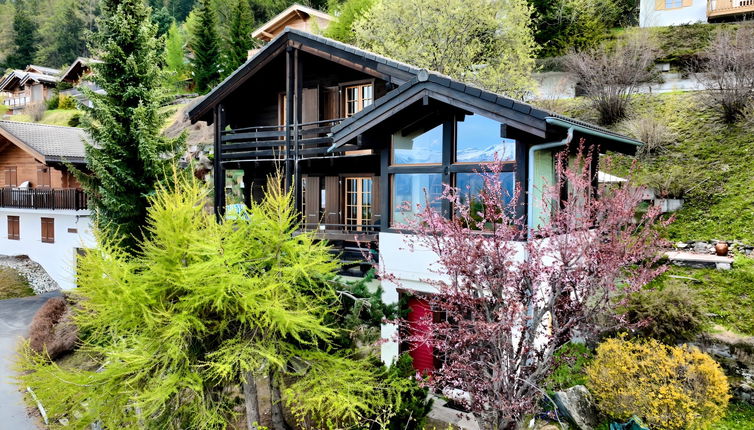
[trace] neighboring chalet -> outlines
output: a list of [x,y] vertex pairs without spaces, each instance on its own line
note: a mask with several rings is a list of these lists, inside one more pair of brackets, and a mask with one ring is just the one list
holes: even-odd
[[[295,202],[303,217],[301,228],[314,231],[343,252],[343,259],[360,259],[359,243],[369,242],[373,250],[378,251],[382,268],[398,277],[401,286],[383,280],[383,301],[397,303],[402,289],[432,292],[421,280],[433,276],[428,270],[434,259],[430,251],[406,251],[403,236],[394,228],[425,201],[425,192],[437,197],[445,183],[473,191],[482,188],[476,172],[492,161],[495,153],[506,163],[501,178],[511,195],[517,183],[528,193],[517,210],[531,222],[544,216],[529,202],[542,200],[535,186],[554,174],[554,154],[581,138],[605,151],[632,153],[642,143],[586,123],[564,117],[464,83],[328,39],[289,28],[276,37],[189,111],[190,120],[215,124],[215,209],[221,214],[228,204],[260,200],[268,176],[280,168],[285,172],[286,185],[294,190]],[[242,172],[243,196],[226,196],[224,179],[228,169]],[[431,351],[413,350],[417,368],[432,368]],[[386,342],[382,348],[383,361],[390,363],[400,350],[397,342]],[[390,338],[397,328],[387,325],[383,327],[384,338]],[[447,202],[437,205],[447,214],[453,213]],[[422,300],[414,298],[413,310],[420,309]]]
[[99,60],[81,57],[79,57],[61,74],[60,81],[68,88],[61,89],[60,94],[72,97],[82,105],[91,107],[91,103],[81,90],[81,87],[86,87],[97,93],[104,93],[104,91],[90,80],[92,73],[91,64],[102,62]]
[[293,4],[264,24],[252,33],[252,36],[265,42],[269,42],[283,32],[287,27],[311,33],[315,33],[318,30],[325,30],[336,18],[328,14],[312,8],[298,4]]
[[703,22],[718,22],[750,20],[754,15],[754,0],[640,0],[640,18],[639,23],[641,27],[649,27],[679,25]]
[[0,94],[3,98],[3,104],[8,107],[8,114],[14,114],[19,113],[30,104],[43,103],[53,95],[53,91],[60,79],[60,70],[34,65],[30,65],[24,70],[15,70],[6,75],[0,82]]
[[85,167],[84,140],[86,136],[84,130],[76,128],[7,121],[0,121],[0,219],[0,255],[26,255],[42,266],[62,289],[74,288],[74,264],[78,248],[93,245],[86,195],[67,166]]

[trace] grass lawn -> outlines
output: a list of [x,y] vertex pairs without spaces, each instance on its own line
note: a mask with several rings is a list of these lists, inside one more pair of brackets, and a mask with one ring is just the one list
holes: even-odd
[[729,406],[727,415],[722,420],[711,427],[711,430],[754,430],[754,406],[740,403],[736,404],[731,403]]
[[[677,267],[672,267],[665,273],[652,282],[651,287],[663,288],[669,285],[680,284],[697,291],[705,304],[709,313],[714,314],[712,321],[732,331],[745,335],[754,336],[754,259],[742,256],[736,258],[733,269],[726,271],[711,269],[696,269]],[[681,276],[695,279],[699,282],[688,279],[674,278],[670,276]]]
[[29,286],[25,279],[15,270],[7,267],[0,267],[0,300],[14,298],[25,297],[34,295],[33,291]]
[[[64,126],[68,126],[70,119],[76,114],[81,114],[81,111],[74,109],[67,110],[59,109],[54,110],[48,110],[44,112],[43,117],[38,123],[43,124]],[[13,121],[26,122],[34,122],[30,116],[26,114],[20,114],[12,116],[8,118]]]

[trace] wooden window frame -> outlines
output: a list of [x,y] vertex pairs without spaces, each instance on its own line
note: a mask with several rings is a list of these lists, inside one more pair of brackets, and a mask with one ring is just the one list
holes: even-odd
[[7,226],[8,232],[7,236],[9,240],[20,240],[20,216],[7,215]]
[[[365,108],[364,104],[363,91],[363,87],[371,87],[372,91],[372,96],[370,105],[375,102],[375,80],[365,80],[342,83],[339,85],[342,96],[342,108],[343,118],[349,118]],[[349,114],[348,105],[349,101],[348,96],[348,89],[352,88],[358,88],[358,96],[357,100],[358,108],[355,112]]]
[[693,5],[693,0],[681,0],[680,6],[667,6],[669,0],[655,0],[655,11],[670,10],[675,10],[691,6]]
[[40,217],[41,225],[41,242],[46,243],[51,243],[49,244],[55,243],[54,224],[54,218],[44,217]]
[[[364,193],[363,188],[364,180],[369,180],[372,184],[369,194],[371,195],[371,201],[368,206],[369,210],[369,220],[364,220],[362,216],[362,210],[357,210],[356,223],[352,224],[355,228],[355,231],[363,231],[364,227],[371,226],[374,222],[374,203],[375,199],[373,194],[375,178],[373,174],[365,175],[350,174],[342,176],[343,190],[343,222],[346,226],[350,226],[348,212],[349,207],[364,208],[363,197]],[[357,205],[349,205],[349,180],[354,180],[358,181],[357,190]]]

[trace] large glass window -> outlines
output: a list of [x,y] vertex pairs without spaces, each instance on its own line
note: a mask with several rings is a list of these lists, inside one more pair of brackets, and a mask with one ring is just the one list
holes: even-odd
[[[466,203],[475,204],[479,203],[481,193],[484,188],[485,176],[493,175],[489,173],[456,173],[456,187],[460,194],[462,203]],[[503,200],[506,205],[512,200],[515,190],[515,176],[514,172],[503,172],[498,174],[502,186]]]
[[392,164],[438,164],[442,162],[442,156],[443,126],[439,125],[428,130],[421,129],[404,135],[400,132],[393,135],[393,145]]
[[393,224],[404,224],[412,217],[421,211],[429,200],[431,206],[437,210],[441,210],[441,202],[438,200],[442,192],[442,174],[438,173],[421,174],[419,173],[407,173],[405,174],[396,174],[392,176],[392,182],[391,209],[392,215],[391,219]]
[[498,161],[515,161],[515,140],[501,137],[501,123],[479,115],[466,116],[464,120],[457,123],[456,163],[477,163],[494,161],[496,153]]

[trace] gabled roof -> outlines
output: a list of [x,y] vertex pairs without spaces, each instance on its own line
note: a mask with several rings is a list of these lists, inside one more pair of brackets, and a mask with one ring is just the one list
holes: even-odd
[[[4,77],[0,83],[0,91],[6,91],[16,84],[19,85],[25,85],[29,80],[49,84],[56,84],[60,79],[57,75],[30,71],[31,65],[25,70],[14,70]],[[55,69],[44,68],[44,69],[55,70]]]
[[26,72],[19,70],[13,70],[3,77],[3,78],[0,82],[0,91],[7,91],[7,89],[11,87],[14,81],[22,79]]
[[97,63],[102,63],[102,61],[90,58],[78,57],[62,74],[60,78],[63,81],[72,82],[77,81],[80,77],[83,70],[90,67],[90,64]]
[[286,27],[284,32],[274,39],[210,92],[202,101],[188,112],[192,122],[203,120],[212,123],[212,108],[248,80],[274,56],[284,51],[285,47],[292,45],[307,52],[324,57],[334,62],[349,62],[366,72],[378,75],[382,79],[397,85],[394,89],[357,114],[345,120],[332,129],[333,148],[343,145],[388,117],[394,115],[404,107],[421,99],[425,96],[473,112],[482,112],[505,123],[542,138],[570,129],[610,143],[617,151],[632,152],[642,143],[597,126],[536,107],[529,104],[464,83],[438,73],[429,71],[394,60],[331,39]]
[[11,142],[28,152],[45,163],[66,162],[81,164],[85,162],[85,141],[89,141],[87,133],[82,129],[78,128],[19,122],[2,120],[0,124],[0,135],[6,138]]
[[61,74],[61,70],[53,68],[35,65],[31,64],[26,67],[25,71],[28,72],[48,75],[57,76]]
[[340,59],[360,65],[362,71],[398,85],[405,83],[418,73],[419,68],[348,45],[331,39],[287,27],[284,32],[267,44],[216,87],[199,103],[188,113],[192,122],[203,120],[212,123],[212,108],[229,95],[239,86],[249,79],[266,64],[267,60],[283,51],[285,47],[294,44],[299,48],[309,53],[335,61]]
[[38,73],[26,72],[25,76],[21,78],[19,84],[24,85],[30,80],[38,83],[55,84],[59,81],[59,78],[56,76]]
[[252,37],[268,40],[283,27],[287,24],[297,19],[317,18],[328,23],[335,21],[334,17],[324,12],[305,6],[298,4],[293,4],[261,26],[252,33]]

